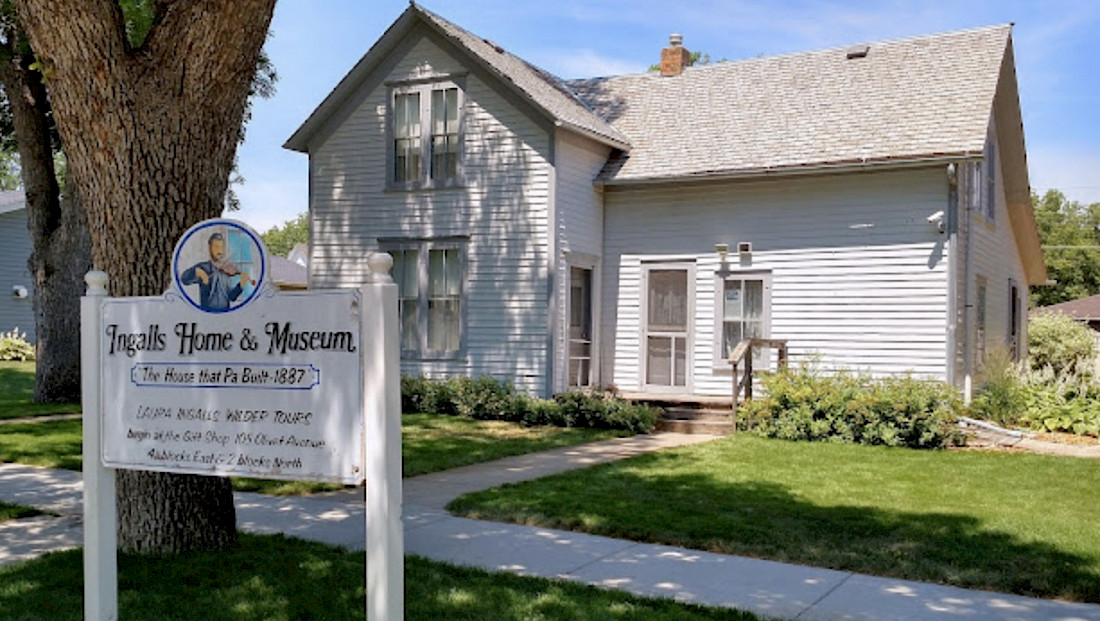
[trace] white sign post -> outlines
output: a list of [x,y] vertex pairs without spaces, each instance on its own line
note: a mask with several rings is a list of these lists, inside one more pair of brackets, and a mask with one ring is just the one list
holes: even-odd
[[174,287],[162,297],[109,299],[106,294],[107,274],[92,271],[86,278],[90,288],[82,303],[82,361],[84,372],[85,614],[88,619],[117,619],[117,562],[114,467],[197,474],[359,483],[366,480],[367,619],[376,621],[403,619],[403,534],[401,520],[400,394],[397,291],[388,273],[393,259],[384,254],[369,257],[370,281],[358,290],[280,293],[265,284],[267,254],[257,236],[245,226],[227,219],[198,223],[182,237],[173,257]]
[[117,617],[117,524],[115,478],[114,470],[104,466],[100,458],[101,420],[103,401],[98,371],[101,358],[99,328],[103,301],[107,295],[108,275],[101,271],[91,271],[84,277],[88,287],[86,295],[81,301],[81,358],[82,380],[83,448],[84,575],[84,617],[89,620],[115,621]]

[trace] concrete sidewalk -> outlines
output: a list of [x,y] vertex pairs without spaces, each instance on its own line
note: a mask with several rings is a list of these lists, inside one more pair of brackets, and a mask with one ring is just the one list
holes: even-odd
[[[783,619],[939,619],[1100,620],[1100,606],[1052,601],[869,576],[532,527],[476,521],[451,516],[441,509],[450,499],[467,492],[708,438],[675,434],[656,434],[518,457],[404,480],[405,551],[438,561],[528,575],[562,578],[587,584],[708,605],[731,607]],[[0,564],[53,549],[80,546],[79,509],[81,488],[79,474],[0,463],[0,500],[50,508],[63,518],[22,520],[0,525]],[[364,544],[364,514],[360,491],[285,498],[237,493],[238,526],[249,533],[279,533],[360,550]]]

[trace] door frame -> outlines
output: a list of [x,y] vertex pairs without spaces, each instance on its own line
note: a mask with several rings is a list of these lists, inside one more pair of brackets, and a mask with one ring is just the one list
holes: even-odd
[[[640,284],[639,334],[638,361],[640,374],[638,380],[641,391],[650,393],[677,394],[691,394],[694,389],[694,358],[693,354],[695,326],[696,261],[684,259],[656,259],[642,262]],[[684,386],[648,384],[648,337],[650,336],[648,326],[649,290],[650,272],[658,270],[686,270],[686,323],[684,335],[685,339],[685,382]]]

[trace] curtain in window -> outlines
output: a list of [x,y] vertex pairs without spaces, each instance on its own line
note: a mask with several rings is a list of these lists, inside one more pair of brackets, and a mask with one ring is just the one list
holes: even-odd
[[398,287],[398,297],[401,338],[401,349],[414,351],[419,349],[418,303],[419,299],[418,274],[418,250],[396,250],[389,253],[394,257],[393,277]]
[[429,249],[428,278],[428,314],[427,327],[428,349],[432,351],[452,352],[458,350],[460,339],[460,317],[461,267],[458,249]]
[[431,167],[431,175],[434,180],[454,179],[457,175],[458,123],[458,88],[432,90]]
[[765,337],[764,286],[762,280],[725,280],[723,294],[722,357],[728,359],[736,346],[741,340],[749,338],[761,338]]
[[395,94],[394,106],[394,182],[416,181],[420,175],[420,93]]

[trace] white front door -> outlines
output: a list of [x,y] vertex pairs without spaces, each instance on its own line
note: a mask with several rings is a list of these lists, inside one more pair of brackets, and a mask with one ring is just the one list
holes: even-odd
[[644,290],[643,329],[641,349],[643,377],[643,385],[646,390],[673,392],[690,392],[690,358],[691,338],[693,265],[686,263],[647,264],[644,269]]

